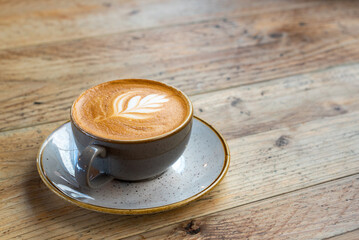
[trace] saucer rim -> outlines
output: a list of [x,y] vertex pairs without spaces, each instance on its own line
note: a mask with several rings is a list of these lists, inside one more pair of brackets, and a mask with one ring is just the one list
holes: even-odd
[[70,197],[65,194],[53,184],[53,182],[48,178],[43,169],[42,158],[43,151],[49,139],[55,132],[66,124],[70,122],[69,120],[62,124],[53,131],[51,133],[42,143],[38,153],[36,161],[37,169],[41,179],[50,190],[63,199],[71,203],[83,208],[99,212],[114,214],[125,215],[134,215],[149,214],[166,211],[186,205],[192,202],[206,194],[211,191],[214,187],[218,185],[224,177],[228,171],[230,163],[230,153],[228,145],[222,134],[220,134],[218,130],[208,123],[202,119],[196,116],[192,116],[210,128],[209,129],[213,131],[221,141],[225,156],[223,166],[221,171],[217,177],[208,187],[186,199],[173,203],[161,206],[151,208],[125,209],[114,208],[104,207],[87,203],[85,203]]

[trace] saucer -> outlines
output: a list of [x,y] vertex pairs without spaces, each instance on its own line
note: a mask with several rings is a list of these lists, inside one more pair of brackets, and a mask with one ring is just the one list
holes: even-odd
[[74,141],[70,122],[65,123],[48,136],[40,148],[37,159],[37,168],[41,178],[50,190],[69,202],[84,208],[101,212],[129,215],[138,214],[145,214],[165,211],[185,205],[204,195],[214,188],[224,177],[228,169],[230,160],[228,147],[224,139],[218,131],[201,119],[194,116],[191,137],[186,149],[182,155],[166,172],[154,179],[136,182],[129,182],[114,180],[103,187],[99,189],[90,190],[80,189],[74,175],[74,169],[79,153]]

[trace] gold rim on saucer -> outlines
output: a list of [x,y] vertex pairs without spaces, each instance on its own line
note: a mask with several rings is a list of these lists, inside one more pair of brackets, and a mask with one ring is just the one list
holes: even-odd
[[[150,208],[132,209],[123,209],[103,207],[95,205],[82,202],[74,199],[70,197],[65,194],[53,184],[51,180],[47,177],[44,171],[43,164],[43,157],[42,157],[45,144],[47,140],[51,135],[43,141],[43,142],[37,156],[37,169],[40,176],[43,181],[48,188],[56,194],[62,198],[76,205],[87,209],[105,213],[117,214],[126,215],[133,215],[148,214],[166,211],[183,206],[201,197],[206,194],[210,191],[223,179],[227,172],[229,167],[230,161],[230,155],[229,148],[225,140],[221,134],[212,126],[203,120],[195,116],[192,116],[203,123],[209,127],[218,137],[221,141],[223,149],[224,149],[225,157],[222,169],[218,176],[209,186],[198,193],[188,198],[181,201],[166,205],[157,207]],[[70,121],[67,121],[59,127],[52,132],[54,132],[65,124]]]

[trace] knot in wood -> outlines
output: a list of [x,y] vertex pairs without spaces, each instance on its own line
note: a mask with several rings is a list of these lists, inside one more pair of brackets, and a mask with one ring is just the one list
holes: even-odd
[[184,228],[187,234],[194,235],[200,232],[200,226],[198,222],[191,220]]
[[282,136],[276,140],[276,141],[275,145],[279,147],[281,147],[285,146],[289,144],[289,136],[284,136],[284,135]]

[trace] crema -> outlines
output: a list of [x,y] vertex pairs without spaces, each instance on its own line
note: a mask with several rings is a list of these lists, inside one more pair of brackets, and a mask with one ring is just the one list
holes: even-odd
[[81,129],[90,134],[103,138],[115,140],[135,140],[153,138],[171,132],[180,126],[190,117],[191,109],[191,104],[186,96],[178,90],[162,83],[150,80],[134,79],[128,79],[124,80],[117,80],[103,83],[89,89],[79,96],[72,106],[71,114],[74,121]]

